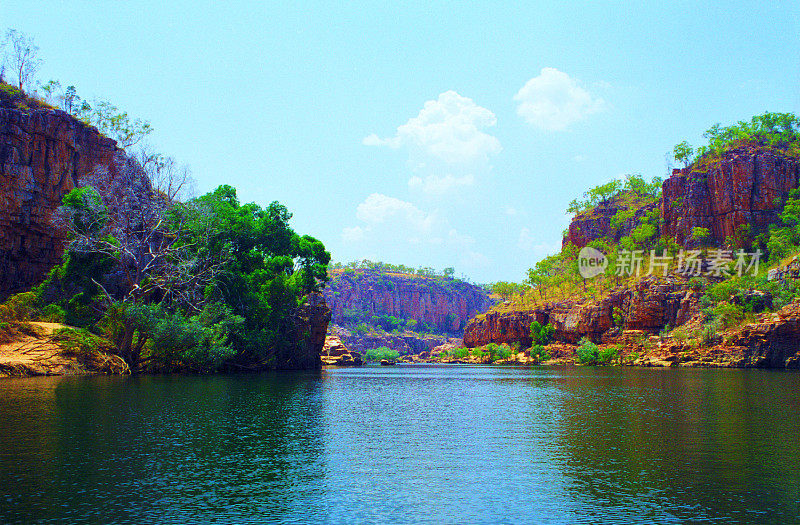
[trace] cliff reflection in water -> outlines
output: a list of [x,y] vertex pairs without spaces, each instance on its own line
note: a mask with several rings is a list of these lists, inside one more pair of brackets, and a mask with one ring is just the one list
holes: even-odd
[[291,511],[305,487],[313,491],[321,474],[321,396],[318,373],[286,373],[236,376],[184,377],[41,378],[0,382],[0,414],[4,430],[0,435],[0,522],[33,519],[71,521],[88,517],[99,522],[140,522],[179,521],[195,516],[280,514]]
[[571,483],[569,491],[594,504],[583,508],[583,513],[599,517],[638,515],[641,519],[712,520],[726,519],[730,522],[789,523],[800,515],[800,437],[798,375],[794,373],[731,370],[663,369],[598,370],[568,377],[563,388],[576,394],[562,398],[558,444],[564,450],[562,470]]
[[0,380],[0,522],[185,523],[189,522],[364,523],[390,522],[439,523],[678,523],[682,522],[789,523],[800,517],[800,419],[800,375],[791,371],[593,368],[524,368],[417,365],[232,376],[170,376]]

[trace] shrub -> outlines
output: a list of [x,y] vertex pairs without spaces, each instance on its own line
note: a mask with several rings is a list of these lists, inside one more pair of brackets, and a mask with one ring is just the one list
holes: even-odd
[[486,353],[480,348],[476,348],[472,350],[472,356],[478,359],[481,360],[485,357]]
[[618,307],[614,307],[612,312],[612,317],[614,326],[618,327],[622,327],[624,322],[623,311]]
[[548,349],[544,346],[540,345],[533,345],[530,350],[530,357],[537,362],[548,361],[546,360],[552,359]]
[[50,304],[46,306],[41,310],[40,317],[42,321],[56,323],[64,323],[66,314],[63,308],[56,304]]
[[393,360],[397,359],[399,356],[399,352],[384,346],[367,350],[365,354],[365,360],[370,361]]
[[496,360],[503,360],[507,359],[511,356],[513,351],[511,347],[507,344],[503,344],[498,346],[496,353]]
[[10,296],[7,301],[0,306],[0,321],[8,322],[15,321],[29,321],[36,315],[37,311],[35,305],[37,298],[34,292],[26,292]]
[[681,343],[687,340],[690,336],[684,327],[676,327],[671,333],[672,338],[677,342]]
[[743,306],[724,302],[708,310],[711,316],[712,321],[714,325],[723,329],[737,326],[745,320],[745,314]]
[[598,350],[599,351],[598,360],[598,364],[607,364],[618,359],[619,352],[621,347],[617,345]]
[[457,347],[452,350],[452,356],[457,359],[462,359],[466,358],[469,354],[469,350],[467,348],[463,347]]
[[700,341],[703,346],[708,346],[713,345],[717,338],[716,328],[714,323],[707,323],[703,325],[700,331]]
[[17,105],[23,102],[27,98],[24,92],[16,87],[4,83],[0,83],[0,101],[13,105]]
[[534,345],[546,345],[550,343],[555,328],[549,323],[543,325],[537,321],[533,321],[530,326],[531,339]]
[[579,363],[588,365],[597,363],[600,355],[598,346],[592,342],[587,338],[584,337],[580,342],[580,344],[576,351],[577,358]]

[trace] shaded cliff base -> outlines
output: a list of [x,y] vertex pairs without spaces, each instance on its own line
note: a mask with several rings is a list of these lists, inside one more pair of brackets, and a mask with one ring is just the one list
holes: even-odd
[[368,349],[384,347],[397,351],[400,356],[417,354],[426,351],[430,351],[439,346],[452,342],[460,342],[461,338],[455,338],[444,335],[422,334],[413,331],[395,332],[397,333],[374,330],[362,332],[333,324],[329,326],[328,335],[337,337],[350,350],[364,355]]
[[0,377],[25,377],[49,375],[123,374],[130,371],[121,357],[106,352],[104,346],[93,340],[86,340],[90,345],[82,344],[82,337],[76,337],[77,332],[59,323],[28,322],[26,323],[2,323],[3,327],[0,331]]

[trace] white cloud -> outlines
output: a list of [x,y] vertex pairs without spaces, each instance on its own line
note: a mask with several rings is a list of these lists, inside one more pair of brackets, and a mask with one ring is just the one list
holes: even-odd
[[365,222],[369,225],[374,225],[392,221],[401,223],[405,226],[412,228],[414,232],[422,234],[429,233],[436,219],[435,215],[423,212],[412,203],[377,193],[372,193],[357,208],[356,215],[358,219]]
[[413,176],[408,182],[410,189],[420,190],[427,194],[434,195],[443,195],[459,187],[473,186],[474,182],[474,177],[471,173],[460,177],[449,174],[442,176],[431,174],[424,178],[417,176]]
[[399,246],[426,254],[448,254],[447,257],[458,257],[459,264],[466,269],[477,269],[484,268],[490,264],[490,260],[483,254],[475,250],[476,241],[472,236],[460,233],[435,211],[426,212],[412,203],[378,193],[370,194],[357,208],[356,217],[363,224],[344,228],[342,232],[342,240],[353,243],[363,241],[362,248],[388,242],[395,248]]
[[395,136],[387,138],[381,138],[374,134],[365,137],[361,143],[370,146],[385,146],[396,149],[402,147],[408,148],[412,159],[421,162],[426,156],[453,165],[467,165],[477,163],[488,163],[489,157],[500,152],[502,148],[498,139],[482,130],[496,125],[496,116],[489,110],[476,104],[473,100],[451,90],[440,94],[437,100],[428,100],[417,116],[409,119],[407,123],[398,127]]
[[571,159],[575,162],[580,163],[585,161],[586,160],[584,155],[582,155],[578,154],[580,155],[576,155]]
[[529,80],[518,92],[514,97],[515,101],[520,102],[516,112],[529,123],[544,130],[553,131],[565,130],[570,124],[581,120],[592,114],[602,110],[605,106],[605,102],[600,98],[593,95],[567,74],[554,68],[546,67],[541,70],[540,75]]
[[529,228],[523,227],[520,232],[519,238],[517,244],[519,248],[525,251],[529,251],[533,249],[535,241],[533,237]]
[[358,242],[363,240],[365,236],[364,229],[359,226],[353,227],[345,227],[342,233],[342,237],[345,242]]

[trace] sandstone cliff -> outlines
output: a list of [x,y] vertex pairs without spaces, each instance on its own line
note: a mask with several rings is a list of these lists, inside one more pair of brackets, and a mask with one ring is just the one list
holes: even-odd
[[426,323],[441,332],[458,334],[462,331],[471,317],[488,309],[493,303],[486,292],[479,287],[456,279],[427,277],[363,269],[355,270],[334,270],[330,281],[324,291],[325,298],[332,311],[333,324],[346,325],[354,312],[367,322],[374,315],[388,315],[403,319],[412,319],[421,324]]
[[95,128],[86,125],[65,112],[51,109],[34,109],[28,110],[0,107],[0,300],[11,293],[28,289],[39,282],[49,269],[61,261],[63,240],[54,230],[50,222],[53,211],[60,205],[63,195],[73,189],[78,179],[101,165],[113,170],[113,158],[119,151],[115,141],[99,134]]
[[[614,242],[629,234],[643,215],[655,207],[659,208],[662,220],[660,234],[672,239],[680,246],[692,248],[697,247],[697,241],[692,238],[693,228],[706,228],[711,232],[710,244],[722,246],[728,238],[736,238],[742,226],[749,225],[753,234],[763,231],[771,224],[776,222],[788,192],[797,187],[800,174],[800,160],[773,149],[757,146],[742,146],[725,152],[721,158],[698,162],[687,168],[673,170],[672,176],[663,182],[661,198],[657,204],[638,205],[628,192],[621,192],[607,203],[578,214],[573,218],[562,242],[563,247],[570,243],[580,248],[593,240],[605,237]],[[627,219],[616,229],[611,220],[617,212],[635,208],[635,216]]]
[[662,279],[652,277],[643,279],[631,288],[621,288],[613,291],[599,300],[552,303],[530,310],[491,311],[472,320],[463,334],[464,346],[474,347],[492,343],[506,343],[521,342],[525,347],[531,344],[530,325],[534,320],[543,324],[550,323],[555,329],[554,337],[558,341],[574,344],[584,337],[600,342],[618,336],[622,329],[641,330],[651,333],[657,333],[667,325],[674,327],[684,324],[700,312],[699,304],[700,292],[690,288],[686,281],[672,278]]
[[764,231],[768,225],[777,222],[785,198],[790,190],[797,187],[800,170],[800,161],[774,150],[757,147],[743,147],[725,152],[723,158],[704,165],[700,164],[674,171],[672,176],[663,182],[660,206],[663,223],[662,234],[672,238],[681,246],[693,246],[692,230],[697,227],[710,229],[711,241],[717,245],[722,245],[728,237],[736,237],[739,226],[750,225],[754,232]]
[[[624,236],[628,235],[636,226],[641,218],[648,212],[657,207],[657,203],[647,202],[625,191],[608,202],[578,214],[572,219],[565,236],[562,240],[562,248],[570,244],[580,248],[586,246],[591,241],[605,237],[616,243]],[[618,212],[632,210],[633,215],[625,220],[617,227],[612,226],[612,219]]]

